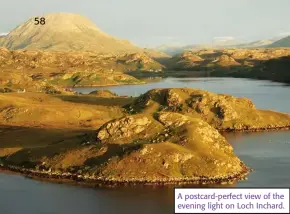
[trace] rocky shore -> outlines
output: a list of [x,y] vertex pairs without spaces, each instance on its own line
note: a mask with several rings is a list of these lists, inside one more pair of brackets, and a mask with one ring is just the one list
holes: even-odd
[[233,184],[240,180],[247,180],[247,175],[253,170],[249,168],[243,164],[243,169],[240,173],[231,175],[226,177],[185,177],[181,179],[166,178],[160,179],[154,179],[150,180],[145,178],[143,179],[127,179],[125,180],[111,179],[104,177],[98,177],[93,175],[73,174],[75,173],[46,170],[42,170],[28,169],[11,165],[0,164],[0,170],[13,172],[18,173],[25,176],[29,178],[44,179],[60,181],[67,181],[65,180],[81,183],[93,184],[97,186],[103,186],[134,185],[138,184],[155,185],[167,185],[172,184],[181,185],[185,184],[204,185],[214,184],[218,185],[222,185]]
[[274,127],[268,126],[270,127],[254,128],[237,129],[235,128],[219,129],[218,129],[221,133],[226,132],[258,132],[277,131],[290,130],[290,126],[272,126]]
[[[3,151],[0,157],[1,169],[23,174],[28,177],[58,180],[67,180],[84,183],[91,183],[103,185],[125,185],[146,184],[150,185],[181,184],[230,184],[244,179],[251,170],[235,154],[233,148],[221,133],[239,131],[264,131],[290,129],[290,115],[272,111],[256,109],[252,101],[246,98],[239,98],[223,94],[216,94],[202,90],[185,88],[153,89],[133,100],[124,106],[109,108],[105,106],[101,108],[97,99],[95,105],[76,105],[79,109],[84,108],[86,113],[80,115],[99,116],[94,118],[95,123],[84,117],[81,122],[85,120],[97,125],[95,129],[91,126],[89,135],[73,135],[69,134],[67,139],[60,140],[52,133],[55,143],[48,139],[46,144],[39,145],[39,140],[25,148]],[[60,109],[64,111],[72,108],[66,101],[64,109],[63,101],[49,100],[58,104]],[[99,96],[107,95],[114,96],[108,91],[94,93],[86,97],[91,99],[95,94]],[[74,114],[70,115],[66,114],[66,118],[71,122],[73,117],[76,125],[79,123]],[[22,120],[31,120],[31,116],[25,117],[22,113]],[[107,114],[107,119],[100,123],[98,119],[103,118]],[[42,109],[44,109],[44,103],[40,102]]]

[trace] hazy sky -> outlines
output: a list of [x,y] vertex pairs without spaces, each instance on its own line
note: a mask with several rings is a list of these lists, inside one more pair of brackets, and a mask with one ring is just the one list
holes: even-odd
[[105,32],[123,39],[127,39],[136,44],[142,46],[155,46],[165,44],[171,44],[180,43],[184,44],[211,43],[216,38],[223,37],[236,38],[240,40],[252,40],[267,39],[278,36],[290,34],[290,0],[44,0],[0,0],[0,33],[8,32],[31,17],[53,12],[67,12],[78,13],[88,17]]

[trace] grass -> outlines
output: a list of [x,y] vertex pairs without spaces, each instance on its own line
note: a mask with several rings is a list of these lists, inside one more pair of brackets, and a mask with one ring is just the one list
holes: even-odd
[[[90,95],[48,95],[40,93],[29,93],[21,94],[13,93],[0,95],[0,117],[1,121],[0,150],[0,157],[2,162],[29,168],[43,168],[58,171],[70,171],[85,174],[93,174],[97,177],[116,180],[147,180],[151,181],[177,179],[222,179],[235,176],[245,171],[246,167],[235,155],[231,146],[219,132],[216,128],[228,129],[232,128],[239,129],[289,125],[290,121],[290,116],[282,113],[261,110],[257,110],[249,100],[225,95],[218,95],[206,91],[183,88],[178,89],[157,89],[149,91],[138,98],[104,97],[97,97]],[[124,104],[127,109],[133,109],[135,114],[130,115],[124,111]],[[177,106],[181,108],[173,108]]]

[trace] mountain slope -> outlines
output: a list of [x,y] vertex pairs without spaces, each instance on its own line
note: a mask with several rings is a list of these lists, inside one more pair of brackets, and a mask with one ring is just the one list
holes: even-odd
[[20,49],[35,50],[71,51],[84,51],[107,52],[134,52],[142,50],[126,41],[117,39],[103,32],[93,23],[88,19],[80,15],[68,13],[56,13],[54,14],[49,14],[44,16],[45,20],[45,25],[35,25],[34,17],[30,19],[23,24],[19,26],[12,31],[5,37],[0,40],[0,45],[12,50]]
[[290,47],[290,36],[283,38],[267,46],[267,47],[271,48],[284,47]]
[[271,44],[275,41],[271,40],[259,40],[257,41],[256,41],[248,43],[237,45],[236,44],[235,48],[258,48],[266,46]]
[[268,46],[266,45],[270,45],[276,40],[260,40],[256,41],[247,43],[240,43],[232,41],[230,42],[216,42],[212,44],[199,44],[195,45],[179,46],[166,46],[164,45],[157,48],[157,50],[161,51],[168,54],[172,56],[179,54],[186,51],[197,51],[205,49],[219,49],[238,48],[244,49],[247,48],[260,48]]

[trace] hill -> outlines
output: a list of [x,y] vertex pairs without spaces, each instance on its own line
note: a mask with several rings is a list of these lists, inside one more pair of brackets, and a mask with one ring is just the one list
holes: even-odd
[[163,66],[143,53],[123,54],[102,54],[94,52],[73,52],[35,51],[17,50],[12,51],[5,48],[0,48],[0,88],[21,89],[25,89],[31,91],[42,91],[43,87],[56,86],[62,88],[67,87],[109,85],[132,84],[139,84],[143,82],[125,73],[129,71],[133,72],[138,71],[142,72],[159,71],[163,69]]
[[259,40],[257,41],[252,42],[248,43],[246,43],[233,46],[236,48],[257,48],[264,47],[273,43],[275,41],[271,40]]
[[275,81],[281,82],[290,83],[290,74],[289,70],[290,64],[290,56],[286,56],[282,57],[268,60],[253,68],[252,71],[244,74],[242,73],[237,73],[236,76],[239,77],[244,77],[262,79],[269,79]]
[[[236,130],[260,130],[286,128],[290,128],[290,115],[277,112],[256,109],[252,101],[246,98],[239,98],[224,94],[215,94],[204,90],[185,88],[166,89],[153,89],[135,99],[127,98],[98,97],[90,95],[46,95],[39,93],[16,94],[0,94],[0,124],[4,125],[0,139],[1,143],[0,154],[0,166],[32,176],[73,179],[83,181],[111,182],[111,184],[136,182],[157,183],[188,182],[207,184],[218,183],[230,183],[243,178],[249,172],[249,168],[234,154],[233,148],[217,130],[231,131]],[[18,136],[15,141],[11,140],[11,135]]]
[[[43,176],[55,175],[60,176],[77,176],[86,180],[121,182],[178,182],[217,183],[226,182],[242,178],[249,170],[238,157],[236,157],[231,146],[221,134],[201,118],[193,115],[186,115],[175,112],[157,112],[157,115],[151,112],[131,115],[122,110],[121,106],[127,103],[131,103],[130,98],[119,98],[118,103],[116,98],[98,98],[91,95],[46,95],[39,93],[32,93],[20,94],[15,93],[0,95],[0,122],[5,126],[0,137],[2,147],[0,149],[0,166],[4,164],[11,165],[13,170],[18,169],[22,172],[39,173]],[[11,135],[17,135],[19,140],[15,141],[11,140]],[[173,97],[163,97],[166,102],[171,102]],[[18,128],[14,125],[23,125]],[[21,132],[26,134],[21,136]]]
[[246,49],[240,48],[242,49],[221,49],[219,50],[213,49],[194,51],[186,51],[167,60],[166,64],[167,70],[165,74],[167,76],[182,77],[210,77],[208,76],[217,77],[221,77],[225,76],[245,78],[264,79],[289,83],[289,73],[286,68],[289,64],[290,48],[266,48]]
[[256,109],[252,101],[246,98],[237,98],[229,95],[221,94],[216,94],[206,91],[197,89],[185,88],[178,88],[172,89],[155,89],[151,90],[137,98],[131,105],[126,106],[129,112],[134,113],[152,114],[155,115],[162,112],[176,112],[188,116],[202,119],[215,128],[221,130],[254,130],[275,129],[281,127],[290,127],[290,114],[286,114],[263,110]]
[[276,59],[283,57],[290,56],[290,48],[268,48],[246,49],[240,48],[242,49],[222,49],[218,50],[214,49],[201,50],[197,51],[186,51],[180,54],[176,55],[167,61],[166,65],[168,69],[182,71],[182,70],[193,71],[198,71],[202,74],[203,71],[215,71],[222,75],[224,71],[236,72],[237,71],[247,71],[253,68],[259,67],[265,62],[269,60]]
[[107,52],[137,52],[143,50],[135,46],[126,41],[115,38],[103,32],[92,22],[87,18],[80,15],[68,13],[56,13],[54,14],[49,14],[44,16],[45,20],[45,25],[35,25],[35,17],[31,18],[13,30],[6,36],[0,40],[0,45],[12,50],[22,49],[31,50],[43,50],[66,51],[84,51]]
[[286,47],[290,47],[290,36],[283,38],[267,46],[267,47],[272,48]]
[[258,48],[267,47],[265,46],[270,45],[275,41],[273,40],[260,40],[251,42],[247,43],[243,42],[238,43],[237,41],[227,42],[216,42],[212,44],[198,44],[194,45],[178,46],[168,46],[164,45],[157,48],[157,50],[161,51],[168,54],[172,56],[179,54],[186,51],[197,51],[205,49],[214,49],[216,50],[223,49],[238,48],[243,49]]

